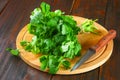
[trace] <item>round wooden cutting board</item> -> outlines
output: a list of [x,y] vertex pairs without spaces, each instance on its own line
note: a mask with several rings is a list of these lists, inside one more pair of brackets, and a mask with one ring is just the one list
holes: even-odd
[[[98,52],[94,55],[82,65],[77,69],[71,72],[69,71],[72,69],[65,70],[66,69],[60,68],[59,70],[56,74],[68,75],[73,74],[77,74],[86,72],[94,69],[100,66],[106,62],[110,57],[112,53],[113,47],[113,40],[111,41]],[[19,33],[17,37],[16,42],[17,49],[19,49],[20,53],[20,57],[29,65],[39,70],[40,70],[40,65],[41,65],[39,61],[39,57],[42,55],[38,54],[40,55],[37,54],[34,54],[30,52],[25,51],[21,45],[20,44],[20,43],[22,40],[31,41],[33,36],[34,35],[29,34],[29,32],[27,30],[27,26],[25,26]],[[77,57],[71,61],[71,68],[73,67],[73,66],[77,61],[77,60],[83,56],[84,56],[84,54],[87,50],[88,48],[94,45],[106,34],[107,34],[107,30],[103,27],[97,23],[95,23],[96,28],[97,27],[99,32],[98,33],[98,34],[87,33],[81,34],[79,32],[78,36],[77,34],[78,40],[82,46],[81,57]],[[83,23],[85,20],[85,18],[74,16],[73,16],[74,18],[77,22],[78,26],[82,25],[80,24]],[[47,72],[46,70],[45,72]]]

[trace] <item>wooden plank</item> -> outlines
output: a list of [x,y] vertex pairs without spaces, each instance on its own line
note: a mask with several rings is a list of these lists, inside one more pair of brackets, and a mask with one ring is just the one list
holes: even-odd
[[64,14],[70,14],[70,12],[73,0],[54,0],[54,2],[52,6],[52,9],[53,11],[59,9],[63,11],[64,12],[66,13]]
[[0,15],[8,3],[10,1],[6,0],[0,0]]
[[120,21],[119,23],[120,19],[120,8],[119,10],[120,6],[120,0],[109,0],[107,8],[106,18],[105,27],[108,29],[112,29],[110,28],[118,30],[117,31],[117,36],[115,40],[114,41],[114,47],[112,55],[108,62],[100,68],[100,76],[99,80],[120,80],[120,73],[119,75],[120,71]]
[[98,19],[98,22],[102,25],[104,25],[105,14],[106,8],[107,0],[75,0],[71,13],[73,15],[75,15],[87,18],[94,19]]
[[57,75],[53,76],[52,80],[98,80],[98,76],[95,76],[95,74],[98,74],[99,70],[97,69],[95,70],[93,70],[89,72],[75,75]]
[[[9,53],[4,50],[8,47],[13,48],[15,48],[15,43],[16,37],[21,28],[29,22],[29,17],[31,12],[35,7],[39,7],[39,4],[42,2],[39,0],[40,1],[36,0],[30,0],[32,1],[24,0],[9,0],[9,2],[1,13],[0,16],[0,66],[1,64],[0,69],[0,80],[29,80],[27,79],[33,80],[37,79],[42,80],[49,80],[51,77],[51,75],[46,73],[44,73],[32,68],[26,64],[19,58],[17,58],[13,56]],[[50,1],[45,0],[49,3],[52,3],[52,0]]]

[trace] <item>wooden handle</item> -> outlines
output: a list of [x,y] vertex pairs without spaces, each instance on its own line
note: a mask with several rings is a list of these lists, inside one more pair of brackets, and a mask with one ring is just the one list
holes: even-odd
[[94,46],[90,48],[96,51],[96,52],[100,50],[103,46],[105,46],[108,42],[116,37],[116,31],[114,30],[110,30],[107,35],[106,35],[101,39],[100,40],[95,46]]

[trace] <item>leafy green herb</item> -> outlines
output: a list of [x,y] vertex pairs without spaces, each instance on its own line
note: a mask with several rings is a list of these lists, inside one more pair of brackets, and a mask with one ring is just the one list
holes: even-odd
[[48,64],[48,56],[46,55],[40,57],[41,66],[41,70],[45,70],[47,68]]
[[81,32],[87,32],[96,33],[95,30],[97,30],[97,29],[94,24],[95,21],[97,21],[97,19],[95,20],[90,20],[88,19],[84,21],[81,25]]
[[68,69],[70,68],[70,62],[66,60],[65,61],[64,59],[62,63],[65,68]]
[[58,68],[62,66],[66,69],[70,68],[70,63],[68,60],[74,59],[75,57],[80,55],[81,47],[80,43],[79,43],[77,38],[76,36],[80,31],[87,32],[94,32],[94,27],[92,26],[93,22],[94,21],[88,21],[82,24],[81,29],[78,27],[76,22],[73,18],[73,17],[68,15],[64,15],[64,14],[65,13],[60,10],[55,10],[54,12],[50,10],[50,5],[44,2],[42,2],[39,8],[35,8],[31,14],[30,19],[30,23],[26,26],[28,26],[28,29],[29,33],[34,35],[31,42],[23,41],[20,43],[26,51],[29,51],[36,54],[40,54],[41,52],[42,56],[40,58],[41,67],[40,68],[41,70],[45,70],[48,69],[50,74],[54,74],[60,69]]
[[5,49],[11,53],[11,54],[15,56],[19,56],[19,50],[10,48]]
[[41,70],[45,70],[45,69],[49,68],[49,73],[51,74],[55,74],[58,70],[61,65],[65,67],[65,69],[69,69],[70,67],[70,62],[64,59],[64,57],[60,56],[48,55],[44,55],[40,57],[41,66]]
[[27,45],[27,41],[22,41],[20,42],[21,46],[26,46]]

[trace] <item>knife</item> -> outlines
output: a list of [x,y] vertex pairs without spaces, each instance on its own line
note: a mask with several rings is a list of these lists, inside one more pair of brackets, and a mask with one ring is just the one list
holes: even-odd
[[114,30],[109,30],[109,32],[99,40],[97,44],[89,48],[88,50],[82,58],[78,60],[71,70],[72,71],[76,69],[80,66],[93,55],[98,51],[104,46],[111,40],[115,38],[116,36],[116,31]]

